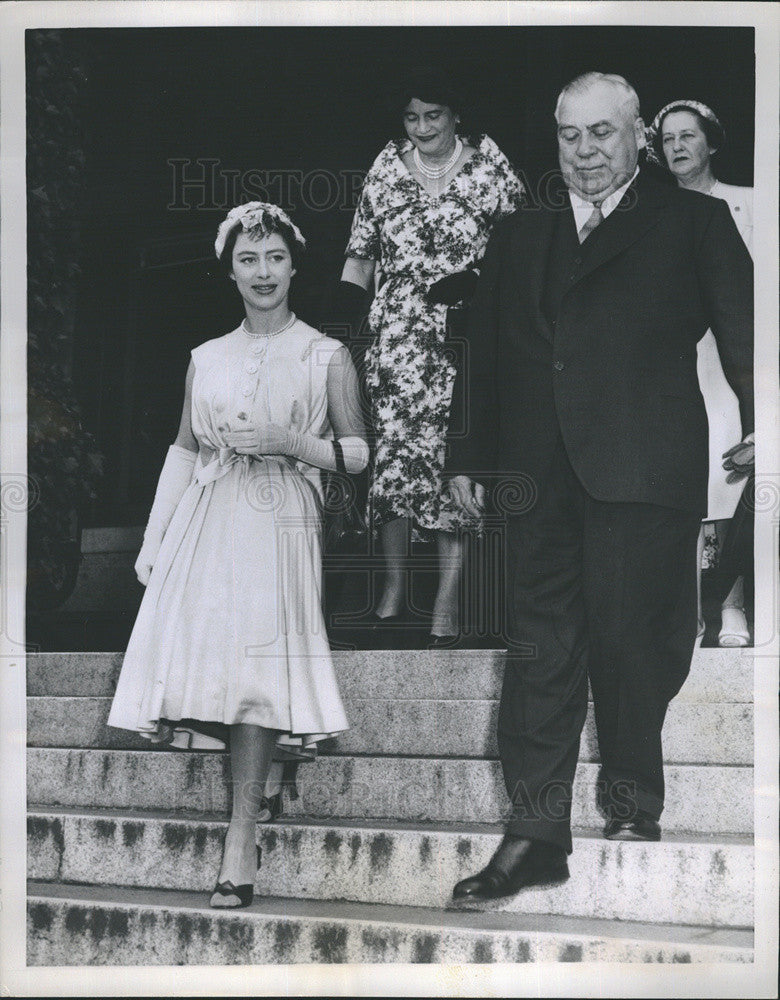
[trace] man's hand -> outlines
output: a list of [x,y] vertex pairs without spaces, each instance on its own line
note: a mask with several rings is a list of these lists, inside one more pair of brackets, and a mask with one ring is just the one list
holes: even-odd
[[448,491],[451,498],[459,510],[473,520],[477,521],[481,519],[484,508],[485,498],[485,487],[463,475],[458,475],[451,478],[448,483]]
[[261,427],[252,427],[226,432],[224,436],[226,445],[235,449],[238,454],[257,455],[285,455],[290,453],[291,443],[290,434],[287,428],[269,422]]
[[729,473],[726,479],[727,483],[733,483],[745,478],[754,471],[755,459],[753,435],[748,435],[745,440],[733,446],[722,455],[723,460],[722,467]]

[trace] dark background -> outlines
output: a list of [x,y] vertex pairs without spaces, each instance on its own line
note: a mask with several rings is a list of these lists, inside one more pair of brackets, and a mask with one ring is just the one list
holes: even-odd
[[[646,122],[669,100],[690,97],[712,105],[725,127],[729,141],[715,162],[722,181],[752,185],[754,84],[753,29],[556,27],[303,28],[151,29],[80,29],[61,32],[66,48],[87,67],[87,80],[79,106],[86,154],[86,192],[79,225],[82,256],[73,347],[73,375],[86,422],[107,458],[101,494],[84,523],[99,525],[141,524],[145,521],[164,454],[177,429],[189,350],[200,342],[229,331],[243,316],[235,289],[214,269],[212,245],[216,227],[234,202],[267,197],[291,211],[309,241],[308,261],[296,280],[293,306],[307,322],[319,323],[323,293],[338,278],[360,178],[385,143],[400,132],[399,119],[388,114],[386,97],[409,66],[432,62],[451,71],[467,101],[466,128],[491,135],[532,189],[542,175],[557,166],[553,110],[558,91],[576,74],[592,69],[622,74],[637,88]],[[294,179],[285,193],[277,180],[265,190],[239,190],[236,200],[220,181],[212,190],[174,192],[174,159],[192,161],[185,174],[191,179],[204,173],[194,160],[215,159],[218,179],[227,171],[285,171],[346,173],[338,191],[328,188],[322,174],[309,191]]]

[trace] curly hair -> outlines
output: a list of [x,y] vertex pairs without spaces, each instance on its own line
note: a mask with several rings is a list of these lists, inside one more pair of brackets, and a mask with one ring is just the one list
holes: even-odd
[[465,111],[463,99],[450,79],[439,69],[428,66],[414,68],[404,75],[395,88],[390,98],[389,107],[395,119],[399,119],[411,101],[416,98],[424,103],[440,105],[448,108],[457,117]]
[[665,109],[664,113],[652,138],[652,145],[660,164],[666,164],[663,148],[662,126],[667,116],[672,113],[684,111],[694,116],[698,122],[705,136],[708,145],[713,152],[721,148],[725,141],[725,133],[719,122],[709,119],[688,104],[682,103],[678,105],[673,105]]

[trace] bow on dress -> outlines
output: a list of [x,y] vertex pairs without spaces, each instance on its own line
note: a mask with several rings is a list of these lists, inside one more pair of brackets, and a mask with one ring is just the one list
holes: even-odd
[[230,468],[242,461],[246,467],[253,456],[246,454],[240,454],[232,447],[220,447],[214,454],[212,458],[196,475],[194,481],[200,486],[204,486],[217,480],[226,475]]

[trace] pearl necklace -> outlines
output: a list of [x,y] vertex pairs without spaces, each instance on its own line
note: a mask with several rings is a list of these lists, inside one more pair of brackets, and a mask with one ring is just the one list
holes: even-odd
[[296,320],[296,315],[292,312],[290,318],[287,323],[278,330],[268,333],[252,333],[245,327],[246,319],[242,321],[241,327],[244,333],[251,338],[256,339],[267,339],[278,336],[293,326]]
[[428,179],[432,180],[439,179],[446,175],[453,167],[462,153],[463,145],[460,139],[456,137],[455,142],[455,146],[452,154],[446,162],[437,167],[431,167],[424,163],[417,147],[414,148],[413,159],[416,167],[421,174]]

